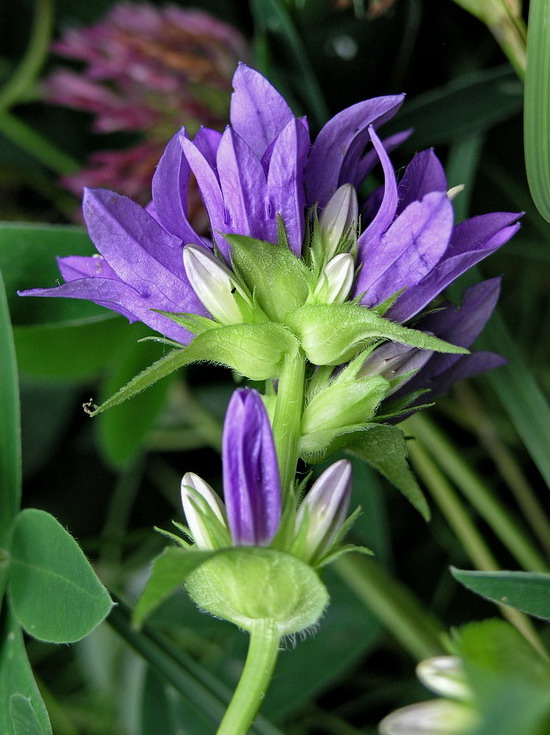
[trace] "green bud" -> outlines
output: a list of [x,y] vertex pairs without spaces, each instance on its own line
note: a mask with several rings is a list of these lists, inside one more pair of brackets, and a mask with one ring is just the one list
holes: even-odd
[[221,552],[201,565],[187,577],[184,584],[190,596],[200,608],[219,618],[229,621],[250,632],[258,620],[273,620],[280,636],[296,633],[315,625],[321,617],[328,602],[328,593],[317,575],[310,566],[293,556],[281,551],[257,547],[241,547]]

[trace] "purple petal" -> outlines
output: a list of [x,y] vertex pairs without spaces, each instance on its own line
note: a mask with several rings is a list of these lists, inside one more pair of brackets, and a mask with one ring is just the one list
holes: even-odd
[[188,282],[183,266],[181,241],[169,234],[149,215],[138,205],[125,197],[103,190],[86,190],[83,205],[83,210],[89,233],[99,251],[120,280],[133,288],[143,298],[150,302],[150,307],[170,311],[204,313],[204,309]]
[[387,313],[387,317],[398,322],[404,322],[416,314],[429,303],[464,272],[504,244],[513,236],[520,226],[516,221],[521,214],[509,213],[492,213],[473,218],[461,223],[455,228],[451,242],[444,256],[427,277],[403,293]]
[[128,285],[119,281],[95,277],[93,278],[81,278],[51,289],[34,289],[22,292],[22,296],[55,297],[63,297],[89,300],[125,316],[130,322],[141,321],[160,333],[183,344],[189,343],[193,336],[186,330],[168,318],[151,310],[157,307],[166,310],[176,310],[169,304],[161,305],[138,292]]
[[369,127],[374,124],[378,126],[392,117],[398,110],[404,99],[402,95],[375,98],[358,103],[341,112],[327,122],[320,132],[312,148],[306,168],[306,197],[308,206],[317,204],[322,208],[337,188],[344,183],[356,184],[362,153],[370,138]]
[[235,545],[268,545],[278,530],[281,517],[281,491],[278,465],[270,422],[260,395],[257,391],[249,389],[236,390],[229,404],[224,425],[223,440],[223,469],[224,493],[229,527]]
[[466,355],[458,359],[450,368],[434,377],[427,383],[426,387],[429,387],[431,391],[429,395],[430,399],[447,391],[451,386],[457,382],[494,369],[506,364],[506,359],[495,353],[484,351],[477,351],[470,355]]
[[244,140],[228,126],[222,137],[217,154],[217,169],[224,202],[224,223],[223,232],[234,233],[265,239],[269,229],[266,220],[266,177],[260,161]]
[[453,222],[453,213],[452,206],[446,194],[436,192],[426,195],[421,202],[413,201],[381,237],[377,248],[365,248],[362,254],[363,267],[361,288],[367,291],[362,303],[366,306],[373,306],[382,302],[401,289],[413,286],[429,273],[445,252],[452,232]]
[[404,174],[398,186],[398,213],[404,210],[411,202],[422,200],[425,195],[431,192],[446,192],[448,188],[445,172],[439,160],[431,148],[416,154],[405,170]]
[[281,215],[284,223],[290,247],[295,254],[299,256],[301,252],[305,224],[304,219],[305,197],[303,178],[303,170],[310,144],[308,131],[301,121],[293,118],[287,125],[275,141],[270,160],[267,185],[268,201],[268,217],[273,219],[274,227],[272,238],[276,238],[276,216]]
[[[358,166],[356,178],[357,182],[356,187],[358,187],[379,161],[378,152],[374,149],[370,149],[362,158]],[[382,142],[386,153],[390,153],[410,137],[413,131],[412,128],[395,134],[386,138]]]
[[195,143],[180,135],[180,142],[185,156],[196,179],[201,192],[203,201],[209,216],[213,238],[225,257],[229,257],[229,245],[220,233],[227,229],[224,219],[224,202],[216,171],[210,164],[208,160]]
[[190,167],[184,156],[180,142],[180,136],[185,134],[183,129],[174,135],[167,145],[165,151],[160,160],[153,178],[152,187],[155,217],[166,230],[180,239],[185,244],[205,244],[202,238],[195,232],[188,219],[188,188],[190,172]]
[[216,172],[216,160],[217,152],[222,136],[222,135],[219,131],[205,127],[201,127],[195,136],[193,142],[196,147],[202,154],[212,169]]
[[97,255],[92,257],[84,256],[75,256],[61,257],[57,258],[58,266],[63,279],[67,282],[83,278],[103,278],[120,281],[117,275],[102,256]]
[[233,128],[249,146],[260,160],[269,146],[294,116],[290,108],[284,99],[260,73],[241,63],[238,67],[233,78],[233,84],[234,92],[231,99],[230,121]]

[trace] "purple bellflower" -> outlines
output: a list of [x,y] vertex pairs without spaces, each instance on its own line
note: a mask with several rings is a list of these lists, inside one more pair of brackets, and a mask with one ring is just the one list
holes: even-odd
[[[305,561],[314,565],[321,563],[338,548],[340,540],[348,525],[346,518],[351,490],[351,464],[344,459],[334,463],[315,482],[296,511],[295,503],[292,499],[283,519],[283,497],[276,452],[269,418],[259,393],[251,389],[238,389],[233,395],[228,407],[224,424],[222,457],[223,469],[224,504],[208,483],[194,473],[185,473],[181,487],[182,502],[190,536],[200,549],[213,549],[231,546],[271,546],[274,542],[277,549],[286,550]],[[278,533],[282,540],[275,542]]]
[[[431,351],[429,334],[451,340],[458,335],[464,348],[475,338],[474,324],[485,322],[489,315],[495,286],[491,281],[466,299],[459,313],[453,307],[420,321],[413,330],[396,327],[419,315],[456,278],[505,243],[518,230],[518,214],[505,212],[486,214],[455,224],[448,186],[442,166],[431,149],[415,155],[398,182],[388,154],[408,133],[380,140],[377,130],[399,111],[404,95],[380,97],[357,103],[329,120],[311,144],[306,118],[296,118],[283,98],[262,75],[241,63],[234,74],[229,125],[223,133],[202,127],[192,140],[184,128],[170,140],[154,174],[152,203],[145,209],[129,199],[101,189],[85,191],[83,211],[90,235],[100,254],[96,256],[59,258],[59,267],[65,283],[53,289],[32,289],[24,295],[57,296],[91,300],[124,315],[131,321],[139,320],[182,346],[193,340],[192,323],[169,316],[186,313],[211,318],[209,326],[276,321],[296,334],[311,363],[334,366],[355,356],[365,340],[351,353],[343,348],[317,359],[306,343],[320,344],[339,332],[340,308],[361,322],[360,312],[391,326],[393,332],[378,332],[383,353],[401,353],[403,344]],[[483,353],[462,357],[429,353],[418,356],[410,367],[432,387],[495,366],[497,358]],[[248,263],[258,264],[262,246],[275,253],[287,251],[280,291],[273,296],[270,265],[265,267],[263,287],[242,266],[238,248],[245,242],[258,244]],[[210,221],[210,239],[197,233],[189,219],[188,194],[191,179],[196,180]],[[364,179],[380,163],[384,184],[363,201],[358,193]],[[458,322],[466,316],[473,327],[461,335]],[[269,310],[269,299],[276,300],[276,309]],[[332,306],[333,322],[326,319]],[[346,330],[339,334],[345,345]]]

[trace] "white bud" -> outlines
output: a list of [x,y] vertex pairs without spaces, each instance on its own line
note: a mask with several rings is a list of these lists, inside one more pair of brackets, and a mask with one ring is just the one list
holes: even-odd
[[323,270],[323,272],[315,288],[312,301],[319,303],[343,303],[349,294],[354,280],[354,259],[349,253],[341,253],[330,260]]
[[307,521],[308,525],[305,548],[306,558],[310,560],[329,549],[346,518],[351,491],[351,463],[346,460],[340,460],[330,466],[316,481],[299,507],[296,519],[296,533],[302,524]]
[[379,735],[461,735],[477,724],[479,724],[479,717],[473,709],[461,704],[442,699],[423,702],[402,708],[387,716],[379,725]]
[[355,188],[350,184],[344,184],[336,190],[327,203],[320,216],[319,223],[322,234],[327,258],[331,257],[336,251],[340,242],[350,228],[356,226],[358,219],[358,202]]
[[183,252],[183,259],[185,270],[192,287],[202,303],[215,319],[223,325],[243,323],[243,316],[235,295],[237,291],[246,301],[246,297],[236,280],[231,270],[208,250],[200,245],[187,245]]
[[183,477],[181,485],[181,500],[188,527],[195,542],[200,548],[207,549],[215,548],[203,518],[204,514],[210,512],[220,521],[222,525],[226,527],[225,508],[219,497],[207,482],[194,473],[186,473]]
[[468,699],[471,695],[471,691],[466,682],[465,675],[461,660],[455,656],[440,656],[422,661],[417,667],[416,672],[419,679],[425,686],[437,694],[455,699]]

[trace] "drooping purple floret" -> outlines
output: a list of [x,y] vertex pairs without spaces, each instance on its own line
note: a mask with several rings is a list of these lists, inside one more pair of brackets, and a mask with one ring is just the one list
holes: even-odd
[[251,389],[239,389],[233,395],[226,414],[223,436],[223,472],[224,494],[229,529],[235,545],[268,545],[278,529],[281,517],[281,486],[276,453],[269,419],[259,393]]

